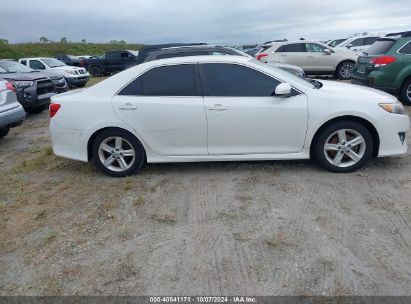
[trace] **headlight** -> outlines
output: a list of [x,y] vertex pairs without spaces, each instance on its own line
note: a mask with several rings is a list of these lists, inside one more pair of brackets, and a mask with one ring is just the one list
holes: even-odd
[[403,106],[400,102],[396,102],[394,103],[380,103],[379,106],[389,113],[398,114],[406,114],[405,110]]
[[29,87],[33,85],[33,81],[11,81],[15,86],[17,88],[24,88]]

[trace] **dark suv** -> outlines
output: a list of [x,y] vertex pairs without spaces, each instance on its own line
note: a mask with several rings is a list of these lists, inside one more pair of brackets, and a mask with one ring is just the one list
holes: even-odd
[[14,61],[6,60],[0,60],[0,80],[7,80],[15,86],[18,100],[27,113],[38,113],[48,106],[51,97],[57,94],[56,87],[48,75],[33,70]]
[[355,67],[351,82],[353,83],[367,86],[382,90],[397,96],[407,105],[411,105],[411,31],[399,33],[390,34],[383,38],[379,38],[363,55],[359,57]]

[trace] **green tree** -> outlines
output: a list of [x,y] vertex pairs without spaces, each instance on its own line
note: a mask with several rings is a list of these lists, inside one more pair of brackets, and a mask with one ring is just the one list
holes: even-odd
[[62,37],[60,40],[61,43],[67,43],[68,41],[66,37]]
[[49,42],[48,38],[43,36],[38,40],[42,43],[46,43]]
[[6,39],[4,39],[0,38],[0,44],[9,44],[9,41]]
[[86,39],[83,39],[82,38],[81,43],[86,44],[87,43]]

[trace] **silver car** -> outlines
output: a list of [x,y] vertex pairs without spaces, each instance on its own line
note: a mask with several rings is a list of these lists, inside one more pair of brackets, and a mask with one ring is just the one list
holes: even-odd
[[21,125],[25,117],[25,112],[23,108],[17,99],[14,86],[10,83],[6,81],[0,80],[0,138],[6,136],[9,132],[10,128],[15,127]]

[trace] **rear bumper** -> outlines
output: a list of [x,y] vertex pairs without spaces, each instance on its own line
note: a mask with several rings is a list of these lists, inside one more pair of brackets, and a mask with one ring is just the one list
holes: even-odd
[[[373,84],[375,85],[370,84],[370,81],[368,77],[366,78],[360,77],[353,75],[351,79],[351,83],[354,84],[365,86],[380,90],[384,91],[393,95],[398,95],[399,91],[398,88],[392,86]],[[375,80],[374,83],[376,82]]]
[[405,154],[408,149],[407,140],[402,141],[400,135],[402,133],[407,133],[410,128],[410,120],[408,115],[389,114],[385,116],[385,117],[378,121],[378,126],[377,131],[379,135],[380,139],[380,147],[378,157]]
[[20,104],[17,103],[14,107],[6,111],[2,112],[0,108],[0,129],[8,127],[14,127],[20,125],[23,121],[25,117],[25,112],[23,108]]

